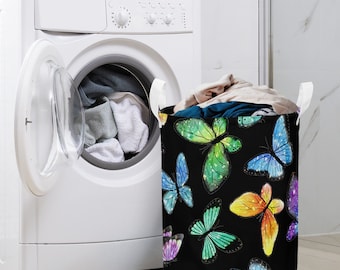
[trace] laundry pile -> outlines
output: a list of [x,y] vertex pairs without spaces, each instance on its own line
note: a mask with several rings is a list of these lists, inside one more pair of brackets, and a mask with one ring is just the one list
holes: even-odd
[[149,110],[143,99],[144,90],[131,75],[123,72],[116,67],[111,65],[105,65],[96,69],[87,75],[81,83],[79,89],[80,94],[85,110],[85,150],[93,156],[100,160],[107,162],[121,162],[140,152],[147,143],[149,135]]
[[251,83],[241,79],[237,79],[231,74],[227,74],[215,82],[200,85],[193,95],[179,102],[174,108],[175,116],[198,118],[204,118],[248,116],[287,114],[297,112],[298,108],[296,104],[281,95],[275,90],[264,85],[256,86]]

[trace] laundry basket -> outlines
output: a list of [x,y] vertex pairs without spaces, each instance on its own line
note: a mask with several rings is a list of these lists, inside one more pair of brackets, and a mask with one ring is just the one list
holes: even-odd
[[268,116],[241,116],[237,117],[197,118],[179,117],[172,115],[172,107],[167,107],[159,114],[161,119],[163,216],[164,237],[163,258],[165,269],[202,269],[245,270],[252,269],[297,270],[298,228],[298,169],[299,127],[297,123],[298,113]]

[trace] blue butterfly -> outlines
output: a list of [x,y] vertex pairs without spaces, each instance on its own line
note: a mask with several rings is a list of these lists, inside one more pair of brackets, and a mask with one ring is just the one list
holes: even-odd
[[177,158],[176,163],[176,182],[174,182],[168,174],[162,171],[162,189],[166,191],[163,196],[163,201],[164,207],[166,211],[169,215],[172,214],[176,203],[178,199],[181,201],[183,200],[188,207],[193,207],[193,198],[191,189],[189,186],[185,186],[189,176],[188,169],[185,157],[183,153],[180,153]]
[[279,180],[283,178],[284,174],[284,167],[292,163],[293,157],[292,147],[290,142],[286,126],[285,125],[285,119],[283,115],[276,121],[272,137],[272,145],[271,149],[268,145],[267,151],[256,156],[247,162],[245,168],[245,172],[252,175],[263,176],[267,176],[271,180]]
[[264,261],[260,259],[256,258],[252,258],[249,263],[249,265],[248,269],[251,270],[269,270],[271,269],[269,265]]
[[[252,258],[249,263],[247,270],[271,270],[270,266],[264,261],[258,258]],[[237,268],[230,268],[230,270],[240,270]]]

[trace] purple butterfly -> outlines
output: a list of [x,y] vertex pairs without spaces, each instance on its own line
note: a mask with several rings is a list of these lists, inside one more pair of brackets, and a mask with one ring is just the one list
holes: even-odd
[[170,225],[163,230],[163,262],[166,264],[176,261],[176,258],[178,254],[183,241],[184,236],[185,235],[180,233],[178,234],[172,235],[172,226]]
[[287,232],[286,239],[288,241],[292,241],[297,237],[298,233],[298,179],[296,175],[294,174],[293,173],[290,181],[288,194],[287,199],[287,208],[288,212],[293,219],[294,219],[290,225]]

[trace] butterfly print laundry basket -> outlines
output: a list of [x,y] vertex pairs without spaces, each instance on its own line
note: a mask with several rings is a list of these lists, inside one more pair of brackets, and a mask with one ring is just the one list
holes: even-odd
[[271,116],[243,116],[228,118],[197,118],[177,117],[165,111],[159,115],[163,122],[161,129],[162,157],[162,194],[164,237],[163,253],[164,269],[199,269],[248,270],[256,269],[265,270],[297,270],[298,222],[298,137],[299,127],[297,123],[297,113]]

